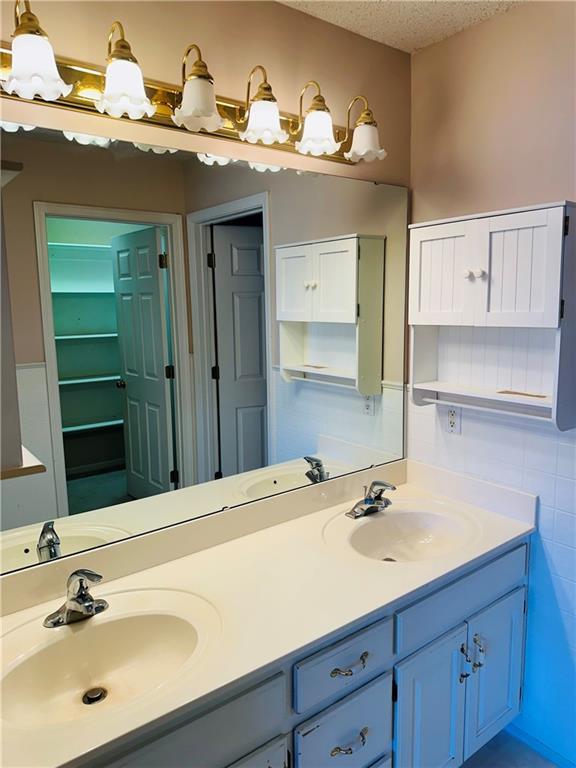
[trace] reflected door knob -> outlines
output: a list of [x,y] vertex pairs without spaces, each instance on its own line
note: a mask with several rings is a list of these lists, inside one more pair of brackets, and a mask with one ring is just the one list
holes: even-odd
[[463,272],[463,277],[466,279],[471,279],[473,276],[473,274],[472,270],[468,269],[464,269]]
[[475,269],[474,272],[474,276],[479,279],[481,279],[485,277],[487,272],[483,269]]
[[116,387],[120,389],[125,389],[126,387],[126,381],[122,379],[118,379],[120,380],[116,381]]

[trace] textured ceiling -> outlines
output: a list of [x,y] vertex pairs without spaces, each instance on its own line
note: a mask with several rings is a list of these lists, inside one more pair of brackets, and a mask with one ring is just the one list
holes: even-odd
[[412,52],[444,39],[462,30],[507,10],[518,2],[505,2],[498,0],[483,1],[455,0],[282,0],[283,4],[376,41],[408,52]]

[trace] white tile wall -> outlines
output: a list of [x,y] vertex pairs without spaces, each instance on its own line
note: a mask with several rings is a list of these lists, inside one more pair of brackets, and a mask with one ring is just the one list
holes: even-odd
[[446,429],[446,408],[434,406],[417,407],[410,403],[408,413],[408,456],[412,458],[535,493],[540,497],[537,534],[533,538],[531,556],[525,692],[523,713],[514,725],[569,761],[576,762],[573,728],[576,718],[574,688],[576,681],[576,430],[560,433],[552,426],[518,418],[503,418],[462,409],[461,434],[449,434]]

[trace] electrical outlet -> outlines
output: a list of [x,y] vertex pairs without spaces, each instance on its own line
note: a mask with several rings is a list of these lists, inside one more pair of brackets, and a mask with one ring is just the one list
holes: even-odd
[[363,411],[364,415],[369,416],[373,416],[375,408],[374,403],[374,396],[364,396],[363,401]]
[[448,433],[455,434],[461,434],[461,408],[455,407],[448,407],[446,412],[447,426],[446,424]]

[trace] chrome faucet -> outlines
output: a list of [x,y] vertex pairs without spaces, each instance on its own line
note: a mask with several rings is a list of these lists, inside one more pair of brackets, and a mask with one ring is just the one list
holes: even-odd
[[39,563],[45,562],[61,557],[60,539],[54,528],[54,521],[49,521],[44,523],[42,530],[39,537],[36,549]]
[[102,576],[88,569],[81,569],[74,571],[67,579],[67,595],[65,603],[55,612],[46,617],[43,623],[44,627],[54,628],[82,621],[106,610],[109,606],[106,600],[93,598],[89,591],[89,582],[98,583],[102,580]]
[[385,490],[392,491],[396,490],[396,486],[384,481],[375,480],[371,484],[368,490],[365,489],[365,498],[356,503],[352,509],[345,515],[354,519],[377,513],[384,510],[392,504],[390,500],[383,496]]
[[304,460],[310,465],[310,469],[305,474],[309,481],[314,484],[325,481],[325,480],[329,479],[329,473],[326,472],[322,460],[319,458],[311,456],[303,456]]

